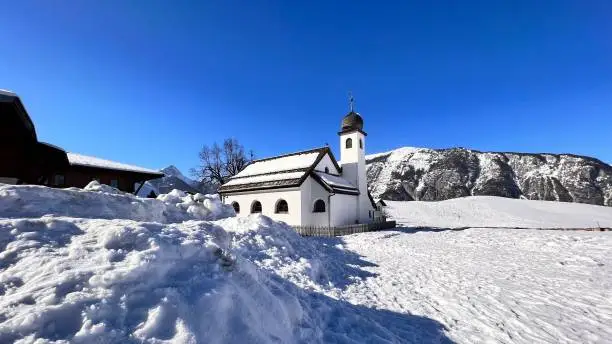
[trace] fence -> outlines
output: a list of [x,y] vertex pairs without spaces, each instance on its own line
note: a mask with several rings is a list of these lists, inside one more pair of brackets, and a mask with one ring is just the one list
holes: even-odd
[[328,237],[345,235],[373,231],[377,231],[396,227],[396,221],[386,221],[382,222],[378,222],[367,224],[359,224],[340,226],[335,226],[331,227],[327,226],[292,226],[301,236],[324,236]]

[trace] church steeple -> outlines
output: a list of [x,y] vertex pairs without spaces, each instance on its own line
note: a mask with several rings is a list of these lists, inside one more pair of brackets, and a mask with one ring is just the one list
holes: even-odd
[[356,131],[358,131],[366,135],[367,135],[363,130],[363,126],[364,124],[363,119],[354,109],[354,99],[353,95],[349,91],[349,113],[343,118],[341,128],[340,134]]
[[356,218],[361,223],[369,222],[368,211],[371,207],[370,201],[368,197],[365,156],[365,138],[367,134],[363,131],[364,123],[363,119],[355,110],[354,97],[349,92],[349,113],[344,116],[339,134],[340,138],[340,164],[342,168],[342,176],[358,188],[360,193],[357,201],[355,205]]

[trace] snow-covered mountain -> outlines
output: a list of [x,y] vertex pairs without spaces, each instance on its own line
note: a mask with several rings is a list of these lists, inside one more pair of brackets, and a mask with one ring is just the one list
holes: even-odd
[[612,166],[594,158],[569,154],[542,154],[503,152],[481,152],[462,148],[434,149],[404,147],[389,152],[370,155],[366,156],[369,185],[373,197],[394,200],[443,200],[457,197],[483,195],[583,203],[612,206]]
[[172,165],[160,170],[160,171],[166,175],[164,177],[148,181],[139,193],[139,196],[147,196],[152,191],[157,195],[170,192],[171,190],[176,189],[191,193],[207,193],[200,187],[198,182],[183,175],[179,169],[173,165]]

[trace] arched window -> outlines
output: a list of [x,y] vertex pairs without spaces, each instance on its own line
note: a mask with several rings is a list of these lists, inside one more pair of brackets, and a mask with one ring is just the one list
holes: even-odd
[[324,201],[320,199],[319,199],[314,202],[313,212],[316,213],[322,213],[326,211],[326,206]]
[[325,167],[324,171],[326,172],[324,173],[329,173],[329,168],[327,167]]
[[261,213],[262,211],[262,206],[260,202],[258,201],[254,201],[251,206],[251,213]]
[[359,148],[362,149],[363,149],[363,143],[362,139],[359,139]]
[[277,201],[275,208],[275,213],[280,213],[284,214],[288,213],[288,204],[285,200],[281,199]]
[[352,139],[350,138],[348,138],[347,137],[345,146],[347,149],[352,148]]
[[240,213],[240,207],[239,203],[234,201],[233,203],[232,201],[232,206],[235,211],[236,214]]

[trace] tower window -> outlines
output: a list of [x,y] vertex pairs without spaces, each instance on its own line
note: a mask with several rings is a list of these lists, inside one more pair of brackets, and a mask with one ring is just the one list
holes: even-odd
[[277,201],[277,202],[275,210],[275,213],[279,213],[284,214],[288,213],[288,204],[285,200],[281,199]]
[[324,201],[320,199],[319,199],[314,202],[313,212],[316,213],[324,213],[326,210],[326,206]]
[[239,203],[234,201],[233,203],[232,201],[232,206],[235,211],[236,214],[240,213],[240,207]]
[[261,213],[262,211],[262,206],[260,202],[258,201],[254,201],[251,206],[251,213]]
[[324,171],[326,172],[324,173],[329,173],[329,168],[327,167],[325,167]]
[[346,141],[345,146],[347,149],[352,148],[352,140],[351,138],[347,138]]
[[362,149],[363,149],[363,143],[362,139],[359,139],[359,148]]

